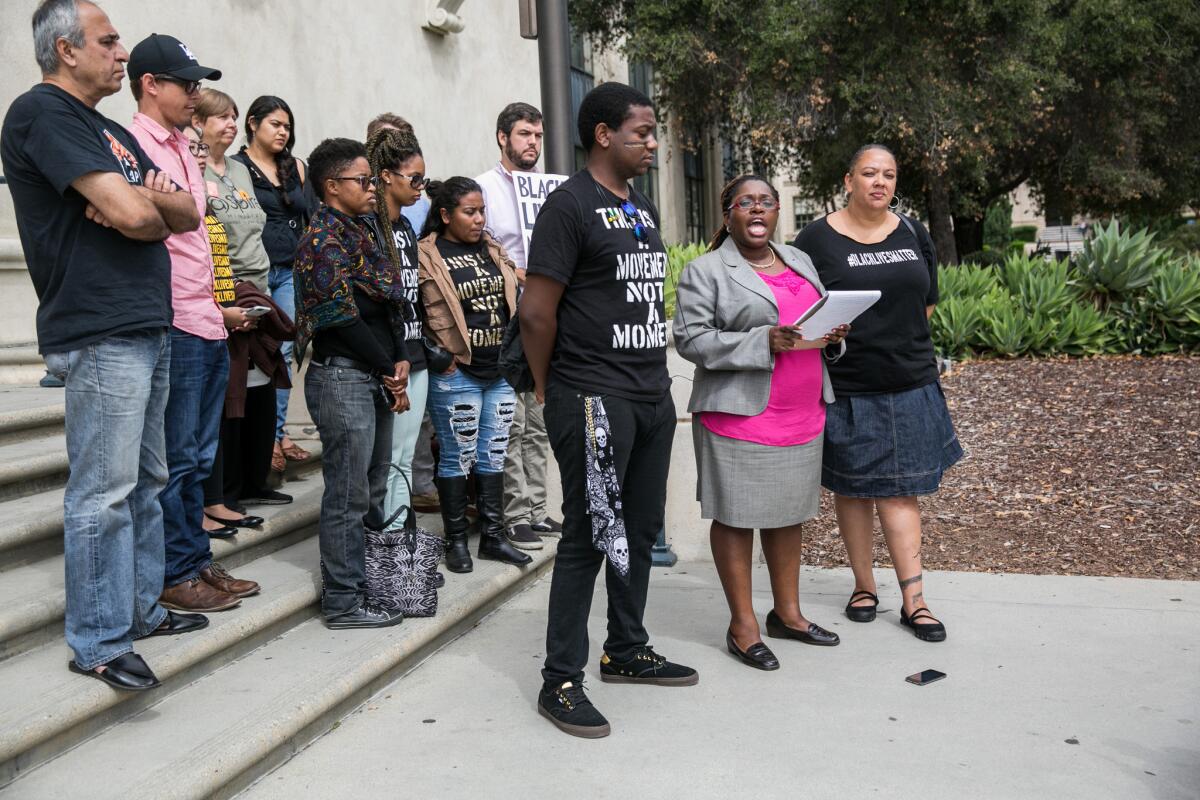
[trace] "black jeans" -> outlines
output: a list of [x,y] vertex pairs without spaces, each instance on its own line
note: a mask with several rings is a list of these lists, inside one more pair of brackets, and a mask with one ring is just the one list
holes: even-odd
[[355,611],[363,604],[366,589],[364,525],[379,528],[384,521],[383,508],[391,451],[393,414],[381,390],[379,381],[367,373],[344,367],[326,367],[310,362],[305,381],[306,402],[312,418],[317,426],[322,446],[322,470],[324,485],[319,526],[319,541],[323,581],[322,610],[327,619]]
[[[667,478],[677,415],[670,393],[656,401],[633,401],[609,395],[602,398],[609,420],[630,555],[630,572],[627,586],[610,567],[606,568],[608,635],[603,651],[622,660],[650,639],[643,624],[651,562],[651,549],[663,525]],[[547,655],[542,675],[547,684],[582,680],[589,645],[587,624],[596,576],[606,557],[593,547],[586,489],[584,394],[562,385],[552,385],[547,389],[544,416],[551,445],[560,470],[563,495],[563,531],[553,572],[548,611]]]

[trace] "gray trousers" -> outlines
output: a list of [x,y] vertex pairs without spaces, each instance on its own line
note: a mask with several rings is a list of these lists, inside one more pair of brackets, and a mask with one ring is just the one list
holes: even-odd
[[507,526],[540,522],[546,518],[546,472],[549,443],[542,406],[538,404],[534,392],[518,394],[504,468],[504,518]]
[[412,490],[415,495],[430,494],[435,491],[434,479],[435,475],[435,462],[432,452],[431,443],[434,433],[431,419],[426,409],[423,415],[421,427],[417,440],[412,463]]

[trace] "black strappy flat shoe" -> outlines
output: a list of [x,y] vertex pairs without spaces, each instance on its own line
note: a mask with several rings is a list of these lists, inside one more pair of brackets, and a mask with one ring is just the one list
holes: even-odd
[[[921,607],[916,609],[910,618],[902,609],[900,618],[901,625],[909,627],[913,630],[913,635],[924,641],[933,642],[940,642],[946,639],[947,633],[944,625],[932,615],[927,608]],[[916,620],[930,619],[933,622],[922,624],[916,624]]]
[[[845,614],[851,621],[865,623],[875,621],[879,599],[875,594],[864,590],[858,590],[853,593],[845,609]],[[865,606],[857,606],[853,605],[858,599],[869,598],[873,601],[873,605]]]

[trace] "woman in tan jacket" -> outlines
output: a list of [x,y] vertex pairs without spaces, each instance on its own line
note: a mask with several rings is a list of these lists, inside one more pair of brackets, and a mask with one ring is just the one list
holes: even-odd
[[451,573],[469,572],[474,568],[467,545],[467,477],[474,472],[481,525],[479,557],[521,566],[532,560],[506,539],[503,517],[503,469],[516,400],[514,391],[499,373],[498,363],[503,333],[511,316],[516,313],[517,281],[514,264],[501,246],[484,231],[485,213],[482,191],[476,182],[462,176],[427,184],[431,207],[418,247],[419,283],[429,339],[454,357],[447,371],[437,372],[431,363],[428,408],[439,442],[437,482],[448,545],[446,564]]

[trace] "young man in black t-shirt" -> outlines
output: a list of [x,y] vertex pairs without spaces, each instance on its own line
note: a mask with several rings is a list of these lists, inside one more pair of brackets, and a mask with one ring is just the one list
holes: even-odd
[[562,479],[564,522],[550,592],[546,656],[538,711],[566,733],[587,738],[608,736],[610,726],[583,693],[582,680],[588,653],[587,622],[596,574],[607,559],[608,629],[600,670],[603,682],[690,685],[698,682],[696,670],[669,662],[651,650],[643,623],[653,544],[663,525],[667,475],[676,420],[666,365],[666,327],[662,291],[667,261],[656,208],[628,182],[648,171],[657,148],[655,111],[647,96],[623,84],[605,83],[589,92],[578,111],[579,134],[588,155],[587,166],[551,193],[539,214],[532,237],[520,314],[523,342]]
[[0,156],[13,198],[22,247],[39,300],[37,323],[40,352],[66,355],[66,438],[70,469],[64,500],[65,635],[75,655],[70,668],[126,691],[157,687],[158,679],[132,647],[135,638],[193,631],[208,624],[204,616],[170,613],[157,603],[164,576],[163,518],[158,496],[168,480],[163,433],[170,360],[171,266],[164,238],[197,228],[201,219],[193,198],[158,170],[129,132],[94,109],[102,97],[118,92],[128,56],[105,13],[92,3],[45,0],[34,13],[32,28],[44,81],[13,101],[0,132]]

